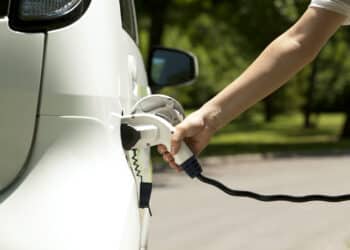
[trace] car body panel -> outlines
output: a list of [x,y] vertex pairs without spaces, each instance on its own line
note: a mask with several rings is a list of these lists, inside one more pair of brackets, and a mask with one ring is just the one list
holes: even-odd
[[149,230],[142,226],[142,218],[138,204],[138,184],[129,165],[121,144],[119,117],[142,96],[138,93],[134,96],[128,65],[129,55],[133,55],[140,70],[136,75],[136,82],[141,82],[147,91],[147,80],[141,56],[136,45],[128,46],[125,42],[130,42],[122,29],[119,4],[114,0],[94,1],[91,4],[85,15],[75,23],[62,29],[51,31],[46,34],[42,81],[41,102],[39,114],[37,133],[29,162],[21,179],[8,193],[0,195],[0,249],[5,250],[74,250],[78,249],[91,250],[96,249],[111,250],[119,249],[133,250],[140,249],[142,230]]
[[[20,179],[5,193],[0,193],[0,250],[76,250],[80,249],[123,250],[146,249],[149,223],[148,209],[138,209],[138,196],[140,180],[135,173],[133,164],[128,160],[128,155],[122,148],[120,132],[121,115],[130,113],[134,104],[142,97],[150,94],[145,68],[138,46],[122,28],[119,0],[92,0],[87,12],[76,22],[64,28],[42,34],[16,33],[22,36],[39,36],[42,40],[42,51],[33,50],[43,61],[30,61],[36,67],[43,65],[40,69],[38,85],[30,89],[35,95],[37,105],[32,117],[37,117],[36,134],[32,125],[31,146],[26,165]],[[138,152],[139,159],[151,172],[150,149],[143,149]],[[29,53],[17,57],[27,63],[32,57]],[[13,54],[7,54],[1,65]],[[17,43],[13,43],[13,50],[18,50]],[[15,141],[19,139],[18,134],[13,134]],[[9,105],[5,110],[12,110]],[[26,65],[18,64],[24,69]],[[12,46],[6,44],[5,49]]]
[[[131,88],[129,94],[129,101],[128,105],[124,107],[124,114],[130,114],[134,107],[137,101],[143,97],[151,94],[151,91],[148,85],[148,81],[146,72],[141,53],[135,42],[124,29],[122,32],[123,42],[123,47],[127,54],[127,75],[123,75],[125,78],[125,82],[127,82]],[[139,149],[135,152],[137,157],[139,168],[141,171],[142,181],[152,183],[152,171],[151,152],[149,148],[142,148],[144,149]],[[143,250],[147,249],[150,220],[151,215],[149,209],[140,209],[141,223],[140,248]],[[133,170],[137,185],[138,192],[140,189],[141,178],[137,176],[136,166],[133,164],[135,163],[132,159],[134,152],[128,152],[129,164]]]
[[29,154],[32,142],[37,114],[42,66],[44,46],[44,34],[23,34],[11,31],[8,26],[8,20],[4,18],[0,20],[0,122],[0,149],[1,153],[0,162],[0,191],[7,187],[19,173],[23,167]]
[[92,250],[139,249],[140,224],[134,178],[126,162],[123,158],[124,153],[119,139],[120,135],[119,125],[112,126],[96,119],[66,116],[67,117],[40,117],[38,132],[32,158],[30,162],[28,172],[16,189],[4,200],[0,207],[0,250],[75,250],[79,249]]
[[126,113],[130,113],[134,105],[141,98],[147,95],[152,94],[148,85],[148,81],[146,72],[142,57],[142,56],[137,45],[127,33],[123,29],[122,33],[123,43],[123,47],[127,55],[128,69],[127,75],[124,81],[129,83],[130,87],[129,101],[129,105],[126,106]]
[[43,81],[43,93],[41,115],[77,115],[93,117],[98,117],[99,119],[106,120],[110,112],[114,112],[116,105],[127,106],[130,98],[129,98],[131,91],[129,84],[124,82],[123,75],[126,70],[125,63],[127,59],[123,45],[121,35],[122,31],[118,1],[111,0],[97,1],[91,1],[90,7],[82,18],[71,26],[59,30],[48,32],[47,39],[46,57]]

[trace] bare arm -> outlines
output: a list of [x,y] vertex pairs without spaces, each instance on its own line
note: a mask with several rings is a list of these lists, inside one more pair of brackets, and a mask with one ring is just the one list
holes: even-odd
[[170,154],[165,147],[160,146],[159,151],[163,154],[163,158],[174,168],[179,168],[173,161],[172,155],[177,153],[179,149],[181,140],[185,139],[194,152],[198,154],[201,151],[207,146],[212,135],[218,130],[253,105],[280,87],[307,64],[313,60],[327,41],[335,32],[347,17],[324,9],[311,7],[307,9],[302,17],[289,29],[270,44],[260,55],[238,78],[205,104],[198,110],[192,114],[176,127],[176,131],[172,138],[172,148]]
[[211,100],[203,106],[202,111],[208,115],[214,116],[215,118],[210,125],[216,129],[221,128],[244,111],[280,87],[285,83],[307,64],[313,60],[327,41],[335,32],[345,19],[342,15],[319,8],[308,8],[302,17],[288,30],[272,42],[250,66],[243,74]]

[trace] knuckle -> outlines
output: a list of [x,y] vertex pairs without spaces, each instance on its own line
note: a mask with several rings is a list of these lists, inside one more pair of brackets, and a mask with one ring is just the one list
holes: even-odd
[[165,155],[167,156],[166,157],[168,162],[172,162],[174,160],[170,153],[169,153]]
[[163,147],[165,146],[160,146],[160,144],[157,148],[158,152],[161,154],[165,153],[166,152],[166,148]]
[[163,154],[163,157],[162,157],[164,161],[168,162],[168,160],[165,154]]

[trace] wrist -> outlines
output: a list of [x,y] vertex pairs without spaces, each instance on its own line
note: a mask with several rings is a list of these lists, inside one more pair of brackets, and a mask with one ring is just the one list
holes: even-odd
[[199,109],[199,113],[200,112],[206,127],[213,134],[217,132],[221,127],[223,127],[220,117],[221,117],[222,110],[220,106],[207,103],[206,103]]

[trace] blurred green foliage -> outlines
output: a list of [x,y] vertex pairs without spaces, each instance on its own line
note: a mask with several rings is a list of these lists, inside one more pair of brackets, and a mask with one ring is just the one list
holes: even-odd
[[[147,58],[151,45],[160,45],[182,49],[193,52],[199,58],[200,72],[199,79],[194,85],[163,89],[162,92],[178,99],[187,108],[196,109],[237,77],[271,41],[290,27],[302,14],[309,4],[307,0],[259,0],[253,1],[233,0],[136,0],[138,14],[142,53]],[[350,137],[350,75],[349,44],[350,32],[349,28],[341,28],[337,33],[328,43],[314,62],[305,68],[284,87],[242,115],[241,120],[252,119],[257,114],[261,114],[265,122],[270,122],[280,114],[303,112],[303,122],[300,126],[310,128],[321,125],[313,118],[313,114],[324,112],[344,112],[346,119],[338,132],[345,137]]]
[[299,153],[318,154],[326,152],[339,153],[348,153],[350,148],[350,140],[338,140],[338,132],[344,121],[344,115],[335,113],[333,114],[322,114],[314,115],[314,120],[318,122],[318,127],[313,129],[305,129],[301,128],[303,121],[303,115],[297,114],[279,115],[270,123],[265,123],[262,116],[258,114],[253,116],[249,123],[240,120],[233,123],[226,127],[217,134],[203,153],[203,155],[217,155],[251,153]]

